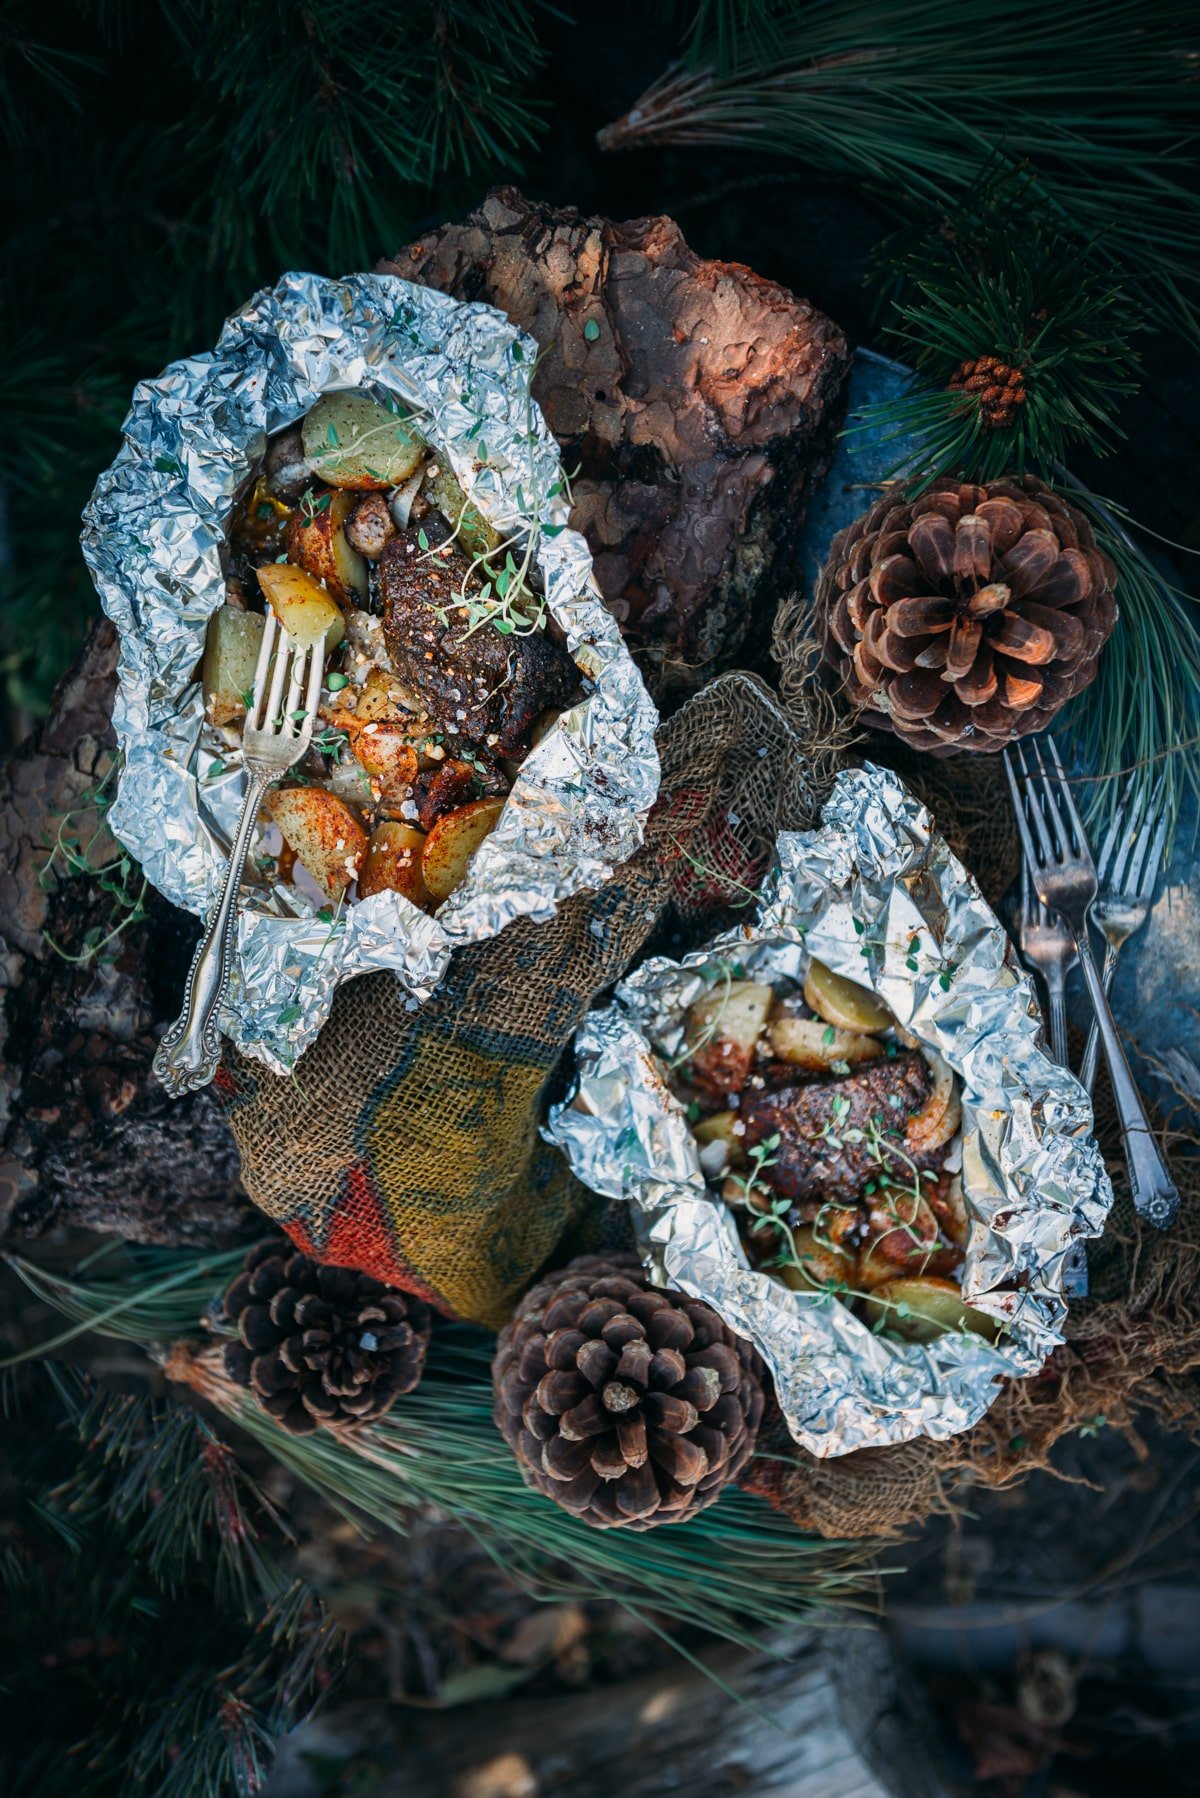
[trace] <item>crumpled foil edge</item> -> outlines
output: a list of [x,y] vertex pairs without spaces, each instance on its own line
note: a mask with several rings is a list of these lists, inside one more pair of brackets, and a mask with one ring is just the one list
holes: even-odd
[[[545,1134],[565,1151],[576,1175],[596,1192],[630,1202],[646,1267],[654,1278],[707,1301],[763,1354],[794,1440],[820,1458],[927,1437],[942,1440],[972,1427],[988,1409],[1001,1378],[1033,1375],[1063,1336],[1063,1261],[1073,1241],[1101,1234],[1112,1199],[1084,1088],[1039,1047],[1040,1019],[1030,977],[1018,968],[1002,927],[920,803],[890,771],[870,765],[839,775],[816,830],[782,835],[756,918],[681,960],[651,959],[618,986],[613,1001],[590,1012],[576,1036],[576,1084],[552,1113]],[[708,1194],[684,1108],[668,1087],[665,1068],[682,1047],[684,1014],[706,986],[700,971],[723,959],[747,976],[799,978],[811,956],[879,993],[905,1028],[944,1057],[962,1082],[962,1180],[971,1222],[962,1281],[965,1298],[1006,1326],[995,1346],[971,1334],[947,1334],[924,1346],[878,1337],[846,1307],[819,1294],[796,1293],[749,1265],[729,1212]]]
[[[217,898],[244,788],[240,765],[217,766],[202,746],[203,701],[195,675],[210,613],[224,601],[222,553],[228,517],[270,435],[296,421],[327,390],[363,387],[393,394],[421,410],[426,434],[481,512],[508,530],[528,517],[529,494],[547,496],[562,474],[558,448],[528,390],[538,346],[491,306],[464,303],[392,276],[360,274],[338,280],[290,272],[227,321],[214,351],[180,360],[135,390],[118,458],[100,479],[84,515],[83,551],[104,608],[120,632],[119,684],[113,718],[123,758],[119,789],[107,822],[169,901],[204,916]],[[338,984],[363,972],[390,969],[419,1004],[435,990],[454,948],[490,938],[519,916],[544,921],[570,895],[600,886],[640,845],[659,783],[655,707],[594,582],[587,544],[568,524],[569,502],[561,495],[542,503],[538,556],[548,607],[583,673],[585,694],[526,759],[496,829],[476,854],[468,879],[431,918],[397,894],[378,894],[323,922],[295,890],[279,888],[242,907],[238,921],[238,964],[219,1023],[237,1045],[277,1073],[288,1073],[326,1020]]]

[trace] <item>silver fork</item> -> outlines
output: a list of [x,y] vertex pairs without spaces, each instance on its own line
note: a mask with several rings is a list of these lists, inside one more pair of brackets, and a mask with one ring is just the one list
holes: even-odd
[[[1106,946],[1101,979],[1106,996],[1111,990],[1119,954],[1126,941],[1145,925],[1157,883],[1170,817],[1164,804],[1165,776],[1146,800],[1145,786],[1130,782],[1101,847],[1097,869],[1099,890],[1091,909],[1091,919],[1105,937]],[[1099,1049],[1099,1031],[1093,1022],[1085,1050],[1080,1079],[1090,1094],[1094,1085]]]
[[221,1056],[216,1014],[229,981],[236,938],[237,896],[250,840],[264,792],[302,757],[310,743],[314,716],[319,702],[324,665],[323,644],[303,646],[280,627],[273,611],[268,610],[243,738],[247,788],[220,895],[202,935],[189,971],[183,1011],[161,1040],[152,1063],[155,1074],[173,1097],[207,1086],[215,1075]]
[[[1043,976],[1049,999],[1049,1025],[1051,1054],[1056,1063],[1069,1069],[1065,991],[1066,974],[1076,963],[1077,957],[1069,929],[1060,916],[1044,907],[1033,892],[1028,863],[1022,855],[1020,910],[1016,921],[1018,940],[1024,961]],[[1088,1295],[1089,1269],[1083,1241],[1075,1240],[1069,1245],[1063,1261],[1062,1280],[1064,1296],[1079,1298]]]
[[1129,1171],[1134,1204],[1139,1214],[1158,1228],[1167,1228],[1178,1212],[1179,1198],[1153,1134],[1119,1039],[1088,938],[1087,917],[1098,886],[1092,854],[1054,742],[1048,735],[1045,740],[1054,775],[1048,773],[1038,743],[1029,745],[1036,774],[1027,769],[1024,745],[1017,741],[1005,751],[1005,765],[1023,847],[1035,889],[1043,904],[1062,915],[1072,932],[1109,1071]]
[[1023,958],[1029,966],[1041,974],[1046,986],[1049,1000],[1049,1027],[1051,1054],[1059,1066],[1068,1067],[1067,1028],[1065,990],[1066,975],[1078,960],[1070,930],[1060,917],[1043,906],[1033,891],[1028,864],[1023,857],[1021,907],[1017,922],[1018,940]]

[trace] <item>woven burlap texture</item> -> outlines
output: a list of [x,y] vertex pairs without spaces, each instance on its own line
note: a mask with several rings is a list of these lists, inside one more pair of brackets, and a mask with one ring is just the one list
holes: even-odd
[[419,1292],[452,1315],[498,1327],[590,1201],[539,1134],[546,1089],[588,1006],[630,964],[671,900],[684,920],[748,899],[779,829],[814,823],[838,740],[822,698],[786,717],[777,698],[755,676],[734,673],[716,680],[661,727],[662,787],[642,851],[601,890],[566,903],[548,924],[516,923],[485,945],[459,953],[431,1001],[416,1009],[389,974],[360,978],[340,988],[329,1022],[290,1078],[276,1078],[230,1048],[220,1080],[250,1197],[307,1252]]
[[[895,767],[929,805],[942,831],[996,905],[1017,871],[1018,853],[1001,769],[992,758],[924,759],[881,739],[859,744],[812,682],[814,647],[803,638],[804,606],[781,607],[776,634],[780,695],[750,674],[719,677],[661,727],[663,785],[642,852],[601,891],[570,901],[548,925],[515,924],[494,941],[457,956],[444,983],[424,1009],[411,1009],[390,975],[371,976],[341,988],[330,1022],[288,1081],[230,1053],[222,1078],[250,1196],[306,1250],[422,1292],[447,1311],[497,1326],[540,1269],[603,1241],[604,1216],[537,1133],[547,1096],[583,1012],[632,962],[665,916],[676,922],[690,947],[745,905],[764,870],[778,829],[811,827],[837,767],[864,754]],[[1167,1238],[1141,1233],[1127,1201],[1118,1138],[1102,1118],[1102,1141],[1120,1198],[1105,1240],[1091,1249],[1093,1297],[1072,1306],[1066,1341],[1037,1379],[1007,1384],[980,1425],[948,1443],[921,1442],[819,1462],[765,1429],[748,1483],[807,1530],[832,1538],[883,1537],[962,1502],[963,1487],[1012,1485],[1047,1462],[1057,1439],[1100,1418],[1137,1440],[1133,1415],[1143,1406],[1178,1428],[1198,1429],[1200,1342],[1200,1164],[1176,1164],[1184,1215]]]

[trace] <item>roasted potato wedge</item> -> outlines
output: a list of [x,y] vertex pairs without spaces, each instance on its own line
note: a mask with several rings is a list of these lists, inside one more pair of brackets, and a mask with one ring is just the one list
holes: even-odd
[[356,815],[343,800],[322,788],[314,786],[274,790],[266,797],[264,808],[299,861],[330,899],[339,900],[357,875],[368,845],[367,835]]
[[837,1061],[851,1066],[883,1055],[883,1046],[877,1038],[839,1028],[820,1019],[800,1018],[784,1012],[771,1022],[768,1034],[772,1051],[779,1059],[812,1071],[824,1071]]
[[361,725],[378,720],[392,720],[406,712],[401,688],[398,682],[376,665],[370,669],[362,685],[358,690],[355,718]]
[[346,630],[342,612],[326,589],[308,571],[286,564],[269,564],[257,569],[259,582],[268,601],[284,629],[300,644],[309,647],[324,641],[327,653],[341,642]]
[[927,1155],[948,1142],[959,1128],[961,1121],[961,1104],[954,1075],[946,1062],[935,1051],[925,1048],[923,1052],[933,1074],[933,1082],[929,1096],[922,1108],[909,1119],[905,1131],[905,1146],[908,1153],[915,1156]]
[[441,817],[430,831],[425,843],[422,861],[422,871],[429,893],[437,903],[446,899],[465,878],[471,857],[499,820],[505,803],[504,798],[499,796],[471,802]]
[[931,1185],[926,1195],[926,1199],[944,1235],[959,1248],[965,1248],[968,1239],[970,1220],[966,1207],[961,1175],[953,1175]]
[[227,725],[242,719],[247,711],[247,696],[252,690],[265,623],[264,616],[227,605],[218,608],[209,619],[201,671],[201,682],[207,716],[214,725]]
[[686,1019],[685,1036],[690,1052],[691,1078],[699,1089],[713,1093],[738,1092],[746,1085],[756,1047],[775,999],[771,987],[746,980],[720,982],[691,1006]]
[[368,773],[379,778],[393,795],[401,789],[410,789],[418,771],[418,757],[407,726],[383,721],[373,721],[351,732],[351,749],[354,756]]
[[725,1149],[725,1164],[719,1171],[724,1172],[726,1167],[738,1167],[744,1163],[745,1156],[737,1111],[727,1110],[703,1118],[691,1127],[693,1136],[702,1151],[719,1142]]
[[858,1253],[856,1276],[859,1286],[873,1288],[902,1275],[919,1276],[929,1272],[934,1258],[941,1254],[936,1219],[923,1198],[898,1186],[875,1194],[867,1207],[871,1235]]
[[424,833],[405,823],[385,821],[372,833],[358,878],[358,891],[361,899],[386,890],[398,892],[423,909],[432,901],[422,873],[422,855],[426,841]]
[[355,503],[354,495],[343,490],[324,495],[311,505],[305,501],[292,515],[287,532],[287,551],[290,562],[322,581],[330,594],[342,605],[355,606],[366,602],[368,591],[368,574],[365,560],[349,543],[344,532],[347,518]]
[[889,1008],[869,989],[834,972],[825,964],[815,959],[810,962],[803,985],[804,999],[818,1017],[838,1028],[857,1033],[869,1033],[888,1029],[895,1022]]
[[422,487],[424,494],[456,530],[458,542],[468,557],[487,556],[498,547],[501,540],[499,533],[467,498],[447,462],[440,457]]
[[333,487],[358,491],[386,489],[403,483],[416,471],[428,448],[412,423],[357,390],[324,393],[302,422],[302,441],[305,456],[322,481]]
[[896,1279],[879,1287],[866,1299],[864,1308],[866,1321],[873,1326],[883,1320],[883,1327],[911,1342],[926,1343],[949,1331],[966,1330],[993,1342],[999,1334],[998,1321],[965,1303],[959,1288],[953,1281],[927,1276],[918,1278]]
[[824,1240],[814,1226],[808,1225],[793,1229],[792,1239],[795,1249],[795,1262],[772,1270],[791,1290],[808,1291],[843,1284],[852,1286],[855,1272],[855,1260]]

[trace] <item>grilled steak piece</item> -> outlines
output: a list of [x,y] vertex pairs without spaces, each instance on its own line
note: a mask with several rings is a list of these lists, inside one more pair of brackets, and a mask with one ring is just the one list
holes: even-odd
[[[464,583],[473,584],[468,560],[453,546],[432,557],[421,550],[415,529],[395,536],[385,547],[377,565],[383,605],[383,634],[397,677],[416,694],[447,736],[486,746],[494,755],[518,758],[528,751],[530,732],[542,711],[567,706],[579,683],[579,673],[564,647],[543,630],[527,635],[503,635],[488,623],[468,635],[468,615],[460,600]],[[427,541],[435,541],[432,531],[426,526]]]
[[[905,1161],[872,1149],[868,1141],[846,1141],[846,1131],[868,1131],[875,1119],[883,1133],[910,1155],[903,1133],[910,1116],[922,1106],[931,1088],[931,1073],[920,1051],[912,1050],[867,1064],[848,1076],[797,1082],[743,1093],[741,1105],[745,1146],[749,1150],[778,1133],[781,1141],[758,1178],[781,1195],[796,1200],[813,1199],[852,1203],[862,1197],[866,1184],[884,1172],[906,1184],[911,1176]],[[910,1156],[918,1168],[939,1166],[945,1154],[944,1148],[927,1157]],[[827,1130],[842,1146],[829,1142],[823,1133]]]

